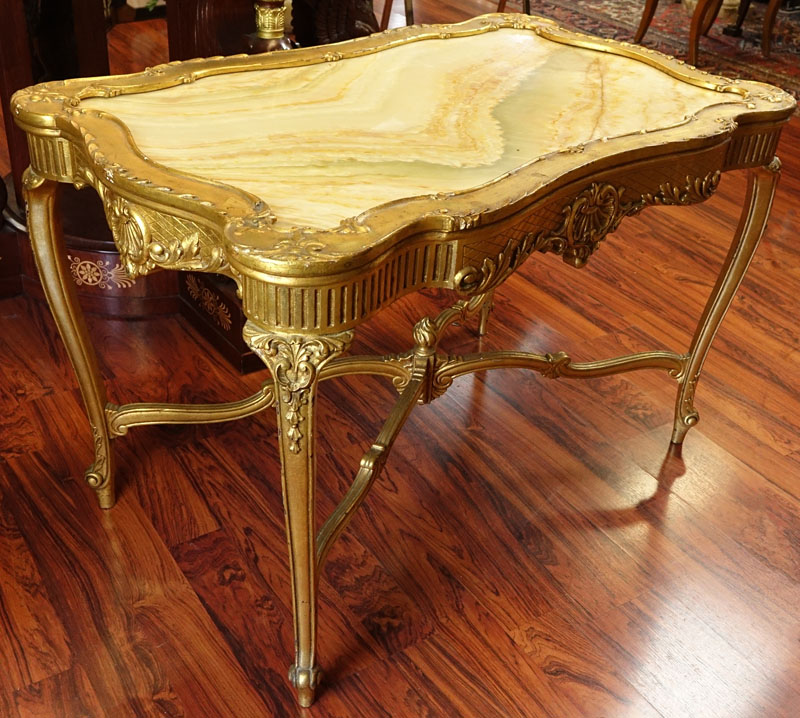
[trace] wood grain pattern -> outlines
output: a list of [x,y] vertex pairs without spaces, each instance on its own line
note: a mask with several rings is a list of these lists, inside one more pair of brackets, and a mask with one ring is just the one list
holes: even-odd
[[105,708],[98,698],[81,664],[75,664],[70,669],[35,684],[29,685],[15,692],[14,696],[18,718],[51,718],[55,716],[74,716],[82,718],[111,718],[113,713]]
[[[789,124],[781,151],[784,170],[768,232],[707,361],[696,400],[702,417],[680,453],[667,451],[675,384],[665,373],[647,371],[588,381],[553,381],[511,370],[459,379],[442,399],[412,414],[375,489],[332,554],[321,579],[320,659],[326,674],[309,718],[392,717],[661,718],[795,716],[798,696],[800,576],[800,335],[796,321],[800,291],[797,199],[800,194],[800,120]],[[78,478],[90,459],[90,437],[64,351],[44,307],[30,299],[0,300],[0,714],[3,718],[154,717],[252,718],[298,716],[284,673],[292,651],[288,583],[273,412],[217,426],[134,429],[119,440],[121,492],[118,507],[103,514]],[[498,293],[488,335],[477,340],[472,326],[455,326],[444,344],[453,353],[520,347],[595,359],[647,348],[684,348],[736,223],[745,181],[732,173],[709,202],[693,208],[653,210],[623,224],[581,273],[550,257],[534,257]],[[266,375],[234,376],[180,318],[125,322],[89,317],[113,400],[225,401],[253,392]],[[322,520],[346,489],[364,448],[374,437],[396,393],[376,380],[346,379],[321,385],[318,514]],[[442,291],[407,297],[365,325],[354,341],[353,353],[406,350],[414,321],[449,301]],[[494,4],[415,1],[418,21],[452,21]]]
[[0,621],[5,639],[0,645],[0,671],[4,693],[43,680],[66,669],[71,664],[71,656],[64,629],[55,612],[32,555],[10,511],[4,495],[0,492],[0,554],[3,558],[0,568]]

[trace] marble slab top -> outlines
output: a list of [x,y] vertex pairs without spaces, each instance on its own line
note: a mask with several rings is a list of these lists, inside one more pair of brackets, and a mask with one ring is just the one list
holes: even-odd
[[741,97],[690,84],[657,68],[628,57],[553,42],[526,29],[504,28],[496,32],[402,44],[377,53],[305,66],[261,69],[202,78],[195,82],[154,91],[82,100],[82,107],[112,113],[128,127],[139,150],[151,160],[181,172],[235,186],[264,200],[277,218],[276,228],[299,226],[326,229],[378,205],[411,196],[462,191],[477,187],[557,150],[637,132],[658,130],[678,124],[713,104],[740,101]]

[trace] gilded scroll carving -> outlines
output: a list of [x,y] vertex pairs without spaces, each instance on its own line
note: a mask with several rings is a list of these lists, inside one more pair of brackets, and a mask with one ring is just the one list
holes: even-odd
[[511,238],[496,256],[485,258],[480,266],[466,266],[455,275],[455,288],[466,294],[477,294],[489,291],[499,285],[534,251],[549,252],[562,256],[564,261],[576,267],[583,267],[606,236],[616,230],[625,217],[637,214],[647,206],[688,205],[704,201],[713,195],[719,184],[721,173],[715,170],[702,177],[687,176],[682,184],[667,182],[660,184],[657,192],[640,195],[639,199],[624,201],[623,196],[632,194],[628,189],[608,183],[593,183],[561,209],[563,219],[557,229],[526,233],[521,240]]
[[92,489],[97,490],[105,487],[110,482],[109,463],[109,458],[107,450],[107,441],[100,429],[93,424],[90,424],[93,436],[94,449],[95,453],[95,460],[85,473],[85,479],[87,483]]
[[330,359],[346,350],[352,340],[353,331],[317,337],[308,337],[300,335],[281,335],[265,332],[248,322],[242,331],[245,341],[270,369],[278,390],[279,403],[278,411],[282,413],[283,431],[288,442],[288,449],[293,453],[300,453],[305,436],[303,426],[305,421],[310,390],[316,382],[320,370]]
[[[335,259],[343,256],[343,252],[334,248],[336,243],[322,238],[320,232],[311,228],[301,227],[282,233],[283,238],[270,247],[237,246],[235,250],[239,253],[280,262],[303,261]],[[260,217],[246,217],[230,223],[229,230],[235,238],[241,237],[254,228],[260,228],[275,224],[275,215],[268,210]],[[370,227],[362,222],[359,217],[350,217],[342,220],[336,228],[324,234],[333,236],[365,235],[369,233]]]
[[569,366],[571,359],[565,352],[561,351],[554,353],[546,353],[544,356],[546,363],[539,371],[545,378],[556,379],[560,377],[564,374],[564,370]]
[[669,182],[659,185],[659,190],[654,194],[646,194],[642,196],[642,207],[656,205],[687,205],[701,202],[710,198],[717,189],[721,176],[720,170],[708,174],[701,178],[688,176],[682,186],[677,186]]
[[455,285],[457,290],[465,294],[473,295],[486,293],[504,281],[534,250],[541,249],[548,242],[539,234],[530,232],[519,241],[510,239],[496,257],[488,257],[484,259],[480,267],[469,266],[461,269],[455,276]]
[[606,183],[594,183],[562,209],[563,220],[557,230],[526,233],[520,241],[510,239],[497,256],[485,258],[480,267],[466,267],[458,272],[455,279],[457,289],[463,293],[474,294],[486,292],[500,284],[534,251],[551,252],[562,256],[566,262],[578,267],[583,266],[608,233],[613,232],[617,228],[624,217],[638,210],[638,203],[623,203],[621,198],[625,190]]

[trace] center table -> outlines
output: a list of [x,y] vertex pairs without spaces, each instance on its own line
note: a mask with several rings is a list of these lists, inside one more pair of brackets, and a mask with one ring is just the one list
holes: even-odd
[[[698,417],[693,397],[710,344],[763,234],[779,174],[775,152],[782,126],[795,108],[793,97],[768,85],[713,76],[642,47],[569,32],[542,18],[498,13],[451,25],[404,28],[333,46],[160,65],[132,75],[51,82],[18,92],[12,102],[13,117],[28,134],[31,162],[25,178],[29,230],[45,292],[76,371],[94,438],[95,460],[85,475],[104,509],[114,504],[112,439],[144,424],[224,421],[276,406],[294,612],[295,660],[289,672],[302,706],[311,704],[319,676],[315,650],[317,580],[327,552],[371,487],[397,434],[415,405],[437,398],[461,375],[498,367],[529,368],[550,377],[592,377],[651,367],[668,371],[678,384],[672,442],[680,443]],[[551,252],[580,268],[624,219],[652,206],[697,204],[712,196],[725,170],[750,170],[741,222],[687,352],[655,351],[577,364],[564,352],[540,354],[506,351],[450,356],[437,350],[441,335],[452,322],[477,315],[483,332],[495,289],[534,252]],[[251,397],[219,405],[109,404],[67,265],[57,218],[57,188],[62,182],[91,187],[100,195],[125,268],[131,277],[162,269],[216,272],[234,278],[247,316],[244,338],[270,369],[271,378]],[[348,374],[377,374],[392,380],[400,395],[384,427],[365,454],[346,497],[317,533],[314,506],[315,394],[320,380]],[[356,327],[404,294],[427,287],[447,288],[462,296],[435,318],[422,317],[413,329],[413,349],[394,356],[345,356]]]

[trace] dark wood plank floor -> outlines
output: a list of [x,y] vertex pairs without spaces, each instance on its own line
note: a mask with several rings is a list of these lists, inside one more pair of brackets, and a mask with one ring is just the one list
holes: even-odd
[[[696,401],[702,417],[679,455],[668,451],[674,382],[656,371],[588,381],[550,381],[515,370],[460,379],[441,400],[417,410],[399,438],[383,476],[345,536],[333,549],[321,583],[319,654],[326,675],[317,704],[304,715],[336,718],[423,717],[793,718],[800,707],[800,336],[796,321],[800,291],[800,123],[792,121],[781,144],[784,172],[768,233],[707,363]],[[244,718],[299,715],[285,677],[293,645],[273,413],[212,427],[138,428],[117,442],[122,487],[117,508],[101,513],[81,478],[92,447],[71,370],[45,306],[15,297],[0,304],[0,715],[9,718],[149,717]],[[534,257],[500,292],[489,335],[479,342],[470,327],[454,328],[448,349],[523,347],[594,359],[640,348],[684,348],[734,228],[744,189],[744,176],[728,175],[715,198],[696,208],[652,210],[625,222],[584,271],[571,270],[556,257]],[[252,392],[265,375],[237,376],[178,318],[128,322],[90,319],[113,400],[225,401]],[[342,380],[323,384],[321,406],[320,515],[331,511],[393,399],[393,392],[378,381]],[[354,352],[406,349],[413,320],[440,307],[446,297],[432,292],[401,301],[359,333]],[[416,2],[419,22],[465,16],[458,3]],[[163,40],[163,25],[137,29]]]

